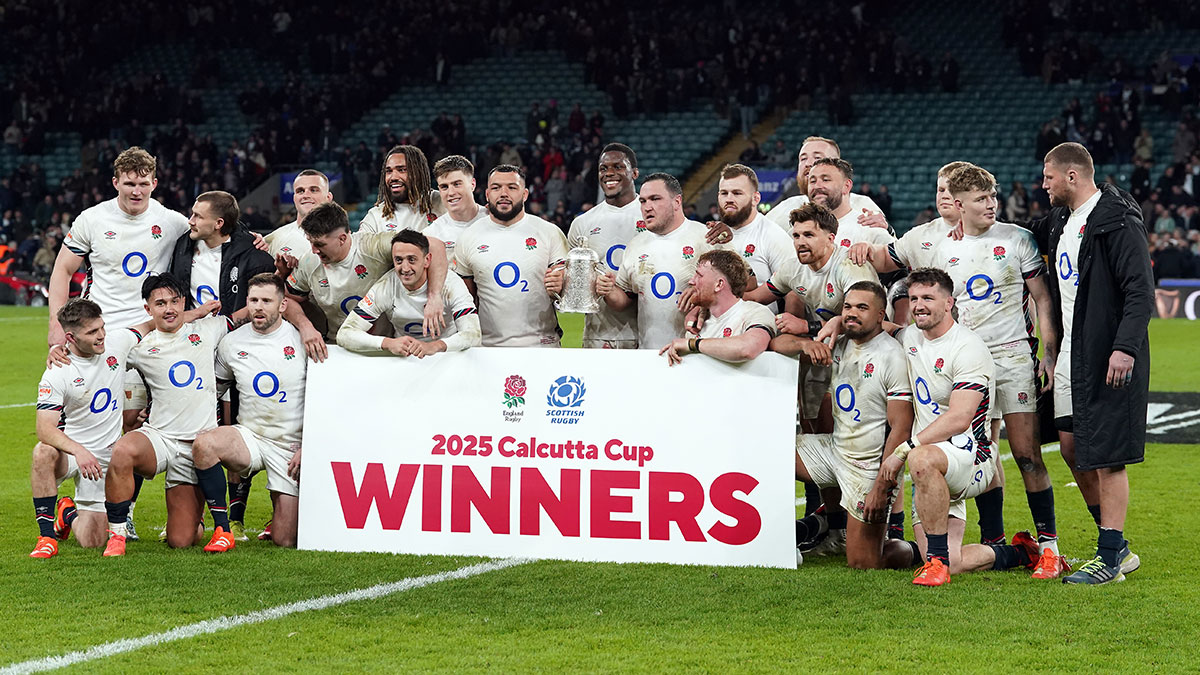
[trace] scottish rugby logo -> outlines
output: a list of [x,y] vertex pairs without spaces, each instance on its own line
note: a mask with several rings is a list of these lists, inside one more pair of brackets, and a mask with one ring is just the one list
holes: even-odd
[[581,378],[570,376],[561,376],[551,384],[546,399],[548,408],[546,414],[552,424],[575,424],[584,416],[584,412],[581,408],[586,394],[586,388]]

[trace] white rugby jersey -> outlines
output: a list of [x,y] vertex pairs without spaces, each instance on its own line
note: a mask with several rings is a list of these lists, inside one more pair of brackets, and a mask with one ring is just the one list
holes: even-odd
[[545,288],[544,275],[548,267],[563,261],[566,255],[566,239],[557,226],[539,217],[526,213],[520,219],[503,226],[489,218],[478,221],[461,234],[455,248],[455,270],[461,277],[474,279],[478,294],[483,346],[512,347],[559,347],[561,334],[554,305]]
[[273,332],[266,334],[257,333],[251,324],[246,324],[225,336],[220,342],[216,352],[215,377],[223,383],[234,381],[239,396],[238,423],[265,438],[285,443],[301,442],[307,364],[306,355],[299,331],[285,320]]
[[848,257],[846,248],[838,246],[834,248],[826,264],[818,270],[814,270],[809,266],[801,263],[793,256],[792,262],[783,270],[772,277],[767,283],[768,288],[781,299],[790,291],[796,291],[804,300],[807,310],[823,324],[834,316],[841,315],[845,292],[855,283],[862,281],[879,282],[878,275],[870,265],[856,265]]
[[998,222],[981,235],[966,235],[958,241],[946,236],[952,228],[940,218],[914,229],[889,247],[889,254],[898,266],[911,269],[930,267],[945,270],[953,280],[959,322],[976,333],[991,348],[1021,340],[1031,341],[1035,334],[1025,281],[1045,274],[1045,267],[1031,232],[1014,225]]
[[471,220],[465,222],[456,220],[447,212],[432,222],[423,232],[428,237],[434,237],[441,240],[444,244],[448,262],[452,263],[455,244],[459,237],[466,228],[478,221],[488,217],[487,207],[478,206],[475,215]]
[[168,438],[190,441],[202,432],[217,427],[216,411],[217,391],[214,370],[214,361],[219,342],[227,333],[231,324],[225,316],[210,316],[181,326],[175,333],[152,331],[131,351],[130,365],[138,370],[146,384],[153,403],[147,424]]
[[480,335],[479,318],[474,300],[462,279],[453,274],[448,274],[442,292],[442,296],[446,325],[440,338],[423,335],[424,311],[428,296],[428,282],[412,292],[405,288],[397,274],[390,272],[376,282],[347,318],[338,332],[338,344],[353,351],[382,350],[383,337],[369,334],[372,325],[385,314],[389,317],[397,336],[406,335],[427,342],[442,338],[448,351],[458,351],[479,343]]
[[408,203],[397,205],[390,217],[384,218],[382,205],[376,205],[371,208],[360,223],[358,231],[367,234],[382,232],[393,234],[404,229],[410,229],[420,232],[437,219],[445,210],[441,203],[439,192],[433,190],[433,212],[429,214],[420,213],[415,207]]
[[[569,230],[568,245],[573,247],[578,237],[586,237],[588,247],[596,253],[601,264],[614,273],[618,272],[628,246],[636,234],[645,231],[645,225],[637,198],[622,207],[616,207],[602,201],[574,220]],[[600,311],[585,316],[584,340],[598,340],[621,341],[633,343],[637,341],[637,304],[618,313],[601,301]]]
[[868,465],[859,468],[878,468],[888,432],[887,403],[896,400],[912,403],[912,390],[901,344],[884,331],[865,343],[860,345],[843,334],[834,346],[832,356],[831,392],[833,403],[834,429],[833,434],[834,446],[847,460]]
[[333,339],[346,316],[350,313],[375,282],[393,268],[391,252],[391,232],[362,235],[358,233],[351,235],[351,249],[343,260],[327,265],[323,264],[317,255],[310,253],[302,257],[286,283],[289,292],[299,297],[311,297],[325,314],[328,321],[327,338]]
[[192,299],[199,305],[210,300],[219,300],[220,274],[222,256],[220,245],[211,249],[203,240],[197,240],[195,249],[190,280],[190,291]]
[[[906,356],[909,378],[915,402],[914,436],[927,427],[941,414],[948,410],[952,392],[961,389],[977,390],[984,396],[973,416],[968,433],[972,435],[978,448],[990,453],[990,435],[988,416],[995,379],[993,360],[987,347],[981,338],[960,324],[954,323],[948,331],[937,339],[928,340],[922,331],[911,325],[900,332],[899,339]],[[922,439],[927,443],[950,439]]]
[[37,410],[62,411],[65,435],[94,453],[103,450],[117,441],[121,434],[124,384],[129,353],[143,337],[133,329],[117,329],[106,332],[104,353],[87,358],[70,353],[70,365],[47,368],[38,384]]
[[296,220],[279,227],[264,238],[269,247],[269,253],[273,258],[280,254],[290,255],[294,257],[299,258],[312,251],[312,245]]
[[763,215],[759,214],[747,224],[738,229],[732,229],[732,240],[722,247],[739,254],[754,274],[757,284],[761,284],[770,279],[773,274],[787,267],[796,257],[795,249],[790,235],[773,226]]
[[74,222],[63,243],[74,253],[85,257],[88,265],[88,282],[83,296],[94,301],[101,307],[107,328],[113,330],[135,326],[149,320],[141,294],[142,283],[147,275],[168,271],[175,241],[190,230],[187,218],[150,198],[147,210],[138,216],[131,216],[122,211],[114,198],[84,210]]
[[639,348],[658,350],[676,338],[683,337],[685,317],[679,310],[677,304],[680,294],[694,275],[699,256],[714,248],[705,242],[707,228],[699,222],[688,220],[669,234],[661,235],[648,231],[636,235],[629,243],[616,277],[616,283],[624,292],[637,294],[638,315],[637,328]]
[[[797,195],[786,199],[768,211],[765,217],[772,222],[778,225],[790,236],[791,232],[790,212],[809,202],[807,195]],[[856,217],[861,214],[864,208],[873,213],[882,212],[881,208],[868,196],[852,192],[849,196],[852,212]]]
[[739,300],[720,316],[712,314],[705,322],[701,329],[699,337],[704,338],[718,338],[733,337],[741,335],[753,328],[763,328],[771,338],[776,337],[774,314],[762,304]]
[[1070,348],[1075,301],[1077,296],[1079,279],[1079,254],[1087,219],[1099,200],[1101,192],[1097,192],[1070,215],[1060,236],[1057,248],[1058,261],[1055,261],[1062,315],[1063,331],[1062,351],[1067,352]]
[[833,242],[839,247],[846,249],[860,242],[865,242],[875,245],[885,245],[896,241],[894,236],[887,228],[869,227],[860,224],[857,219],[861,214],[861,210],[856,210],[852,208],[850,212],[838,220],[838,230]]

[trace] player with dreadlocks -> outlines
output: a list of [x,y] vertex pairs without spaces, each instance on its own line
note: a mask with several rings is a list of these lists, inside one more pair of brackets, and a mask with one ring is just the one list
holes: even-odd
[[431,173],[425,155],[418,147],[410,145],[399,145],[392,148],[385,158],[381,173],[377,201],[361,222],[359,231],[364,233],[387,232],[393,233],[405,229],[420,231],[445,212],[438,192],[432,189]]

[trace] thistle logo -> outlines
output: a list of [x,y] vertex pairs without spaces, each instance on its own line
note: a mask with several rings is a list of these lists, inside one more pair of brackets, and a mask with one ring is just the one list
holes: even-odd
[[583,403],[586,392],[586,388],[581,378],[569,376],[561,376],[552,383],[549,389],[547,399],[548,408],[546,414],[552,424],[576,424],[584,415],[584,411],[579,409]]
[[523,418],[525,412],[522,408],[525,403],[524,396],[527,390],[527,383],[523,376],[514,373],[505,379],[503,388],[504,400],[504,408],[502,415],[504,422],[520,422]]

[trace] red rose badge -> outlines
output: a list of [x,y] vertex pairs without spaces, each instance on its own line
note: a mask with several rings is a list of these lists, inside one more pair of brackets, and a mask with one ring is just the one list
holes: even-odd
[[360,264],[355,266],[354,271],[359,278],[365,278],[368,273],[367,269],[364,265]]
[[723,337],[730,337],[732,334],[732,329],[728,327],[725,327],[723,331]]
[[111,370],[116,370],[119,364],[117,358],[113,356],[109,356],[106,360],[106,363]]
[[193,333],[188,336],[189,341],[192,345],[197,346],[201,344],[201,340],[198,334]]
[[682,254],[684,259],[690,259],[694,256],[694,251],[693,247],[689,246],[684,246],[682,249]]
[[162,234],[161,226],[157,225],[152,225],[150,230],[151,232],[152,238],[156,240],[161,238]]
[[295,354],[295,350],[291,345],[283,347],[283,352],[285,360],[290,360],[294,358]]
[[944,364],[944,359],[939,357],[935,362],[934,367],[935,372],[941,372],[943,368]]
[[996,246],[993,250],[993,255],[995,260],[1000,260],[1004,258],[1006,252],[1004,247],[1000,246]]
[[525,379],[519,375],[511,375],[506,378],[504,386],[504,400],[506,407],[511,408],[524,404],[525,401],[523,397],[527,389]]
[[756,249],[753,244],[747,244],[744,253],[744,257],[751,257],[754,253]]

